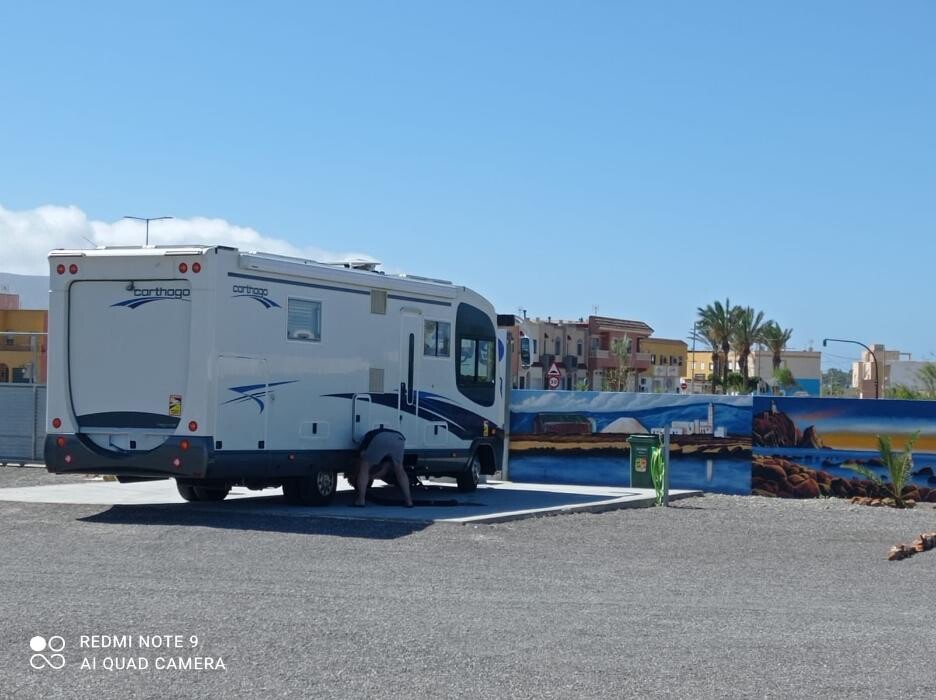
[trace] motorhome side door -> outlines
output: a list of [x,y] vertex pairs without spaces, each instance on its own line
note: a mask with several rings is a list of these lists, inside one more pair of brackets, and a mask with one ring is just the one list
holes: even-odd
[[423,320],[421,314],[403,310],[401,317],[400,366],[399,397],[398,403],[400,420],[400,429],[410,442],[419,436],[418,423],[420,360],[423,350]]
[[267,423],[274,399],[268,384],[268,369],[265,359],[222,355],[217,360],[216,448],[225,451],[266,451]]

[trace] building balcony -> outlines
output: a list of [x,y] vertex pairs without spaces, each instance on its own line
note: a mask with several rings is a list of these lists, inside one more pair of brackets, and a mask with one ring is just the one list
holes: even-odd
[[[588,363],[590,370],[599,369],[608,369],[617,368],[619,364],[618,358],[615,354],[608,350],[600,349],[592,349],[589,354]],[[630,354],[630,360],[629,367],[633,370],[641,371],[651,368],[651,353],[638,352]]]

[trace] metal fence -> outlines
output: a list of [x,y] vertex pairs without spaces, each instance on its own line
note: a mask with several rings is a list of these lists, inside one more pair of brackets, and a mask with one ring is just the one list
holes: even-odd
[[46,386],[35,384],[12,384],[0,384],[0,463],[7,462],[41,461],[45,436]]

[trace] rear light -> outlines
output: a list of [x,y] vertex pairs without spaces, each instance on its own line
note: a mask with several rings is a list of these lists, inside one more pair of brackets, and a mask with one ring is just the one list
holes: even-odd
[[66,454],[64,457],[64,462],[67,464],[71,464],[72,460],[72,456],[70,454]]
[[66,442],[65,438],[60,436],[56,439],[56,443],[59,448],[63,448],[65,446]]
[[189,449],[190,445],[189,441],[187,439],[183,439],[180,443],[180,448],[184,451]]
[[53,428],[58,429],[61,427],[62,423],[61,419],[57,417],[52,420],[52,424]]
[[56,268],[57,274],[61,275],[65,273],[66,269],[65,265],[60,263],[61,264],[58,264]]
[[179,457],[175,457],[172,461],[172,466],[175,468],[180,468],[182,463],[181,464],[181,460]]
[[77,273],[79,269],[77,264],[72,263],[69,267],[69,272],[72,274],[77,274]]
[[188,423],[188,428],[190,432],[194,432],[198,430],[198,426],[197,422],[193,420]]
[[184,262],[183,262],[179,264],[178,268],[180,273],[187,273],[188,269],[188,265]]
[[193,262],[192,269],[193,273],[199,273],[201,269],[201,266],[199,262],[195,262],[194,264]]

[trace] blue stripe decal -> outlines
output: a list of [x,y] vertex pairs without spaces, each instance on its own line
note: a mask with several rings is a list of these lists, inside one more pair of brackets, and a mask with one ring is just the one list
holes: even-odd
[[233,277],[273,283],[290,285],[295,286],[328,290],[363,295],[370,295],[369,291],[345,288],[326,285],[288,280],[278,279],[240,273],[229,272],[227,276]]
[[273,387],[294,383],[299,380],[291,380],[264,384],[257,384],[234,387],[229,387],[228,390],[237,393],[238,396],[222,403],[222,405],[252,401],[258,405],[260,414],[264,412],[265,406],[263,399],[273,394]]
[[[442,396],[428,392],[419,391],[419,412],[417,416],[414,405],[403,405],[402,410],[425,420],[432,421],[444,420],[448,425],[449,431],[460,439],[470,440],[482,434],[484,424],[495,426],[493,422],[473,412],[449,402]],[[371,400],[375,404],[394,409],[398,408],[399,400],[399,393],[370,393]],[[355,394],[333,394],[325,396],[337,398],[352,399]]]

